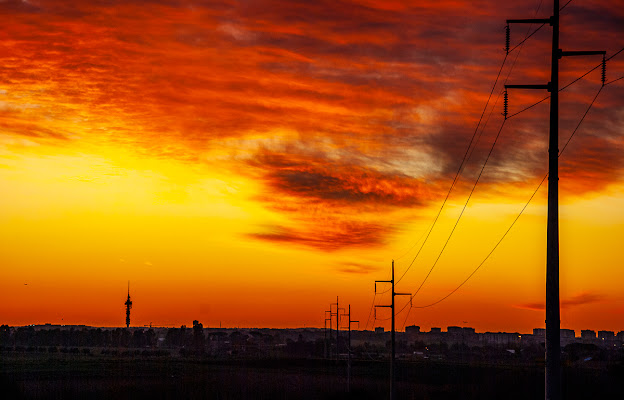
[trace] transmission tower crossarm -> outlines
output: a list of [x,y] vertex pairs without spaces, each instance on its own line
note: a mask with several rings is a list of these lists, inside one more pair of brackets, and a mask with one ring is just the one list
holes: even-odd
[[551,17],[552,18],[540,19],[507,19],[506,21],[508,24],[513,23],[520,23],[537,24],[541,23],[545,24],[549,24],[552,25],[553,23],[553,18]]
[[548,84],[506,84],[503,86],[507,89],[527,89],[550,90],[552,85]]
[[606,55],[606,51],[564,51],[560,49],[559,50],[559,58],[567,56],[579,56],[598,55]]

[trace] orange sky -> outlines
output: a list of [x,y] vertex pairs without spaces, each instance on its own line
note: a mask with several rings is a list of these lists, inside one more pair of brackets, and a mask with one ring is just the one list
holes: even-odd
[[[411,305],[425,306],[447,295],[472,273],[508,229],[547,171],[548,100],[508,120],[466,209],[439,261],[435,262],[469,194],[503,119],[501,91],[503,83],[546,83],[549,79],[550,27],[546,26],[508,57],[468,161],[425,246],[415,257],[451,185],[503,60],[505,19],[551,16],[551,2],[511,5],[493,1],[220,1],[112,1],[0,0],[0,217],[0,322],[15,325],[46,322],[121,327],[128,279],[133,299],[132,325],[182,325],[198,318],[205,326],[276,327],[323,326],[324,312],[338,295],[342,305],[350,304],[360,327],[389,326],[388,310],[378,310],[378,322],[370,315],[371,305],[389,303],[388,293],[374,296],[373,281],[388,279],[392,258],[396,260],[397,279],[407,271],[396,291],[414,293],[431,271]],[[624,79],[605,86],[560,160],[561,215],[560,219],[562,328],[624,330],[624,301],[621,239],[624,233],[623,83]],[[407,298],[399,298],[399,326],[471,326],[480,331],[526,331],[543,326],[547,187],[543,186],[498,248],[469,281],[452,296],[433,307],[408,311]],[[624,11],[618,2],[573,1],[562,12],[561,46],[566,50],[606,50],[609,57],[623,48]],[[561,93],[560,148],[565,143],[601,85],[599,68]],[[561,84],[567,84],[601,62],[599,56],[562,59]],[[510,90],[510,115],[543,98],[547,93]],[[607,62],[607,82],[624,76],[623,52]],[[522,40],[530,26],[513,25],[512,47]]]

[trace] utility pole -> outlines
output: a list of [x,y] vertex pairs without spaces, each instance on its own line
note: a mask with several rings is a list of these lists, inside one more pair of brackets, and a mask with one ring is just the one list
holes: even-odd
[[[340,314],[340,310],[344,310],[344,308],[340,308],[339,305],[339,298],[337,295],[337,299],[336,303],[331,303],[330,306],[330,318],[335,315],[336,317],[336,362],[338,362],[339,358],[339,328]],[[334,313],[331,312],[331,308],[332,304],[336,306],[336,312]],[[330,339],[331,337],[331,327],[330,329]],[[331,320],[330,323],[331,325]]]
[[[329,339],[331,343],[331,322],[332,321],[331,316],[331,310],[326,310],[325,313],[325,343],[324,341],[325,347],[325,358],[329,358],[330,350],[330,343],[328,345],[327,324],[328,320],[330,324],[329,337]],[[327,317],[327,313],[330,313],[330,317],[328,319]]]
[[359,321],[355,320],[351,320],[351,307],[349,303],[348,311],[349,310],[347,314],[342,314],[348,317],[348,351],[347,374],[347,392],[350,393],[351,381],[351,323],[357,323],[359,329]]
[[391,283],[391,305],[377,305],[374,307],[382,307],[391,308],[391,348],[390,371],[390,400],[395,400],[395,357],[396,353],[395,342],[395,296],[400,295],[404,295],[411,296],[410,293],[395,293],[394,266],[394,260],[392,260],[392,277],[390,281],[384,280],[375,280],[375,293],[377,292],[376,287],[376,283]]
[[[558,147],[559,81],[559,57],[603,54],[603,71],[605,51],[562,51],[559,46],[560,13],[559,0],[553,0],[553,16],[547,19],[513,19],[507,20],[507,24],[514,23],[547,23],[552,26],[551,81],[545,85],[505,85],[505,88],[532,89],[546,89],[551,93],[550,100],[550,111],[549,154],[547,238],[546,297],[546,337],[545,400],[561,400],[560,341],[560,307],[559,284],[559,223],[558,200],[558,161],[559,151]],[[509,53],[509,24],[507,30],[507,53]],[[507,118],[507,95],[505,91],[505,118]]]
[[[330,357],[329,357],[331,360],[331,342],[332,338],[331,319],[335,314],[337,318],[338,310],[336,310],[336,314],[331,311],[333,305],[335,305],[337,309],[338,308],[338,295],[337,297],[337,302],[335,303],[330,303],[330,333],[329,337],[330,353]],[[337,324],[336,329],[336,354],[338,354],[338,344],[337,346],[338,332],[339,328]]]
[[337,295],[336,310],[336,362],[338,362],[339,358],[339,333],[340,323],[339,325],[340,317],[339,299]]

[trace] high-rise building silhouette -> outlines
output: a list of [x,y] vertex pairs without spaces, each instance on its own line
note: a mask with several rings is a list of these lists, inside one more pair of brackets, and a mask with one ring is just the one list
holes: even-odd
[[129,291],[129,281],[128,284],[128,292],[127,299],[125,303],[126,309],[126,326],[129,327],[130,323],[130,311],[132,307],[132,303]]

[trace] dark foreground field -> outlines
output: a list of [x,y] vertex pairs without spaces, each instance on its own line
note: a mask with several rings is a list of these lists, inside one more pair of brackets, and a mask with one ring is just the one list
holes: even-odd
[[[182,359],[175,357],[131,358],[60,354],[4,354],[0,357],[0,399],[271,399],[388,399],[388,365],[384,362],[354,362],[351,394],[346,394],[346,366],[344,361],[337,365],[335,361],[294,359],[280,360],[230,360]],[[398,364],[397,399],[543,399],[543,370],[542,366],[482,365],[452,364],[426,360],[422,362]],[[589,368],[571,367],[564,370],[564,399],[579,399],[624,398],[624,371],[620,364],[606,368]]]

